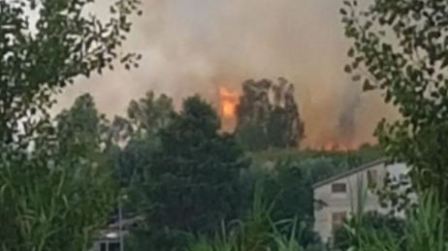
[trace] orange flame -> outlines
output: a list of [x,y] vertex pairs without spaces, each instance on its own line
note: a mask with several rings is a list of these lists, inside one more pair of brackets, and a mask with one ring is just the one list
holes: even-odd
[[332,141],[328,141],[321,146],[321,150],[329,152],[347,152],[355,150],[359,147],[350,142],[344,142]]
[[219,87],[220,110],[221,115],[224,119],[228,119],[233,120],[236,118],[236,108],[238,104],[239,96],[239,95],[236,91],[232,91],[228,89],[225,87]]
[[[237,113],[237,107],[239,103],[240,99],[240,94],[238,91],[231,89],[224,84],[218,84],[218,90],[219,112],[223,125],[223,131],[230,131],[234,129],[236,121]],[[315,142],[308,142],[307,147],[315,150],[329,152],[348,152],[356,150],[361,146],[351,139],[346,139],[341,137],[337,137],[330,135],[324,135]]]

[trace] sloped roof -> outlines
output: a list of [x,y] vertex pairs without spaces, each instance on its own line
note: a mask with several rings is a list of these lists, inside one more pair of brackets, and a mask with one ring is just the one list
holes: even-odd
[[351,175],[365,170],[378,165],[386,163],[386,159],[382,158],[360,166],[356,168],[351,169],[336,175],[329,178],[316,183],[313,185],[313,189],[315,189],[331,183],[338,180],[346,177]]

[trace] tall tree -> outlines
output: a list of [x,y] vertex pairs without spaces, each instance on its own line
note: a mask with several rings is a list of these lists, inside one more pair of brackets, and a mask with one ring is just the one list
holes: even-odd
[[362,81],[366,90],[378,89],[382,91],[385,102],[394,104],[401,116],[399,120],[391,122],[382,121],[377,128],[376,133],[388,156],[395,161],[405,161],[411,168],[411,177],[414,185],[421,190],[432,188],[437,189],[445,202],[448,203],[448,184],[446,180],[448,176],[448,149],[446,145],[448,138],[448,77],[447,73],[448,55],[446,48],[448,39],[448,35],[445,31],[448,27],[448,3],[444,1],[432,0],[416,1],[398,0],[394,1],[376,0],[368,4],[366,8],[359,6],[356,0],[344,1],[344,7],[341,11],[346,30],[346,35],[353,40],[353,45],[347,54],[353,59],[352,63],[345,67],[346,71],[354,74],[354,80]]
[[57,127],[57,138],[61,154],[68,155],[74,155],[80,158],[99,155],[104,147],[100,145],[106,141],[109,136],[108,132],[109,126],[104,115],[100,114],[96,109],[93,97],[89,94],[84,94],[76,99],[72,107],[68,110],[64,110],[56,117]]
[[[114,208],[117,196],[117,187],[112,175],[114,170],[107,161],[106,149],[109,142],[109,126],[104,116],[98,112],[92,96],[86,94],[77,98],[70,109],[62,111],[56,118],[57,125],[56,132],[58,142],[56,160],[62,171],[61,178],[69,184],[60,184],[68,204],[53,205],[53,209],[59,209],[61,213],[65,213],[64,222],[58,222],[67,239],[58,237],[56,242],[60,248],[66,248],[66,242],[71,238],[73,233],[79,234],[79,241],[83,240],[85,245],[97,235],[95,228],[103,228]],[[75,233],[87,226],[92,229],[84,229],[82,233]]]
[[301,120],[297,104],[294,97],[294,87],[285,78],[279,78],[278,84],[268,80],[257,81],[249,80],[243,83],[243,94],[240,99],[240,103],[237,109],[237,124],[235,132],[242,144],[251,150],[264,150],[270,147],[284,148],[291,147],[298,147],[303,136],[304,126]]
[[116,117],[113,123],[112,128],[115,140],[115,145],[122,145],[124,149],[111,152],[111,157],[115,158],[114,162],[117,168],[119,178],[124,186],[129,186],[134,178],[138,182],[142,175],[144,167],[147,166],[150,160],[151,153],[155,151],[160,146],[160,140],[158,135],[160,131],[168,126],[174,115],[174,108],[172,99],[164,94],[157,96],[151,91],[138,100],[132,100],[128,107],[127,118]]
[[[139,56],[134,54],[118,54],[120,46],[126,39],[125,35],[130,29],[129,15],[133,14],[137,9],[138,0],[119,0],[110,8],[114,14],[108,22],[102,22],[93,15],[84,15],[86,8],[94,1],[84,0],[61,1],[57,0],[16,0],[0,2],[0,52],[1,58],[0,77],[0,97],[1,103],[0,116],[2,120],[0,124],[0,135],[3,142],[10,142],[12,136],[17,130],[17,125],[22,117],[26,117],[28,113],[50,107],[55,101],[50,96],[59,91],[79,76],[90,76],[92,71],[102,72],[104,68],[113,67],[114,59],[119,58],[124,64],[134,63]],[[29,15],[33,12],[38,12],[38,19],[33,30]]]
[[208,104],[196,96],[185,100],[182,111],[174,117],[169,126],[160,132],[160,149],[153,154],[151,162],[146,168],[146,180],[142,188],[144,198],[138,200],[144,203],[149,200],[150,208],[144,208],[148,223],[152,247],[156,250],[170,250],[181,247],[175,245],[181,232],[204,233],[210,233],[218,227],[222,219],[230,219],[236,216],[240,204],[238,186],[240,171],[247,166],[243,153],[231,136],[219,134],[220,122],[216,113],[209,104]]
[[[90,239],[104,221],[103,213],[109,204],[109,192],[100,177],[94,178],[100,164],[95,160],[64,151],[67,142],[60,141],[57,136],[60,128],[56,128],[48,113],[48,109],[55,103],[53,94],[59,92],[76,78],[82,76],[88,76],[95,71],[100,73],[107,67],[113,68],[114,59],[119,59],[126,65],[135,63],[138,56],[134,54],[119,54],[120,48],[130,27],[129,17],[137,11],[138,0],[119,0],[111,7],[112,15],[109,21],[104,22],[92,15],[86,15],[86,10],[93,1],[87,0],[73,0],[69,1],[55,0],[14,0],[12,1],[0,1],[0,153],[0,220],[2,224],[0,236],[2,250],[36,250],[88,250]],[[29,15],[37,12],[37,22],[32,24]],[[73,134],[73,139],[82,138],[78,134]],[[97,197],[97,201],[92,201],[92,197]]]
[[129,105],[128,110],[128,116],[130,120],[133,124],[137,131],[142,134],[148,134],[144,136],[152,137],[168,125],[174,112],[173,101],[171,98],[164,94],[157,97],[155,96],[154,92],[150,91],[151,92],[147,92],[145,97],[138,100],[139,101],[132,100]]

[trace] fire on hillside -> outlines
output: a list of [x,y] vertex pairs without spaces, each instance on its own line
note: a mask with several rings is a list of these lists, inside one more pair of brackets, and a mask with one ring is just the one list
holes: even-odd
[[[240,99],[240,91],[222,85],[218,87],[219,107],[219,114],[221,118],[224,131],[233,131],[237,122],[237,109]],[[353,151],[359,148],[360,145],[355,143],[354,139],[350,139],[350,135],[346,132],[339,135],[322,135],[316,140],[312,142],[306,141],[302,147],[315,150],[331,152],[346,152]],[[341,126],[345,124],[342,122]],[[305,136],[306,134],[306,127],[305,129]],[[306,126],[306,120],[305,123]]]

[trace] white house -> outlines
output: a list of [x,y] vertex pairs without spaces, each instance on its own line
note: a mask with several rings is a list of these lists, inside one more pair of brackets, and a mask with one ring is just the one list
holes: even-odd
[[384,214],[389,209],[381,207],[379,199],[374,190],[368,188],[381,188],[387,175],[392,179],[406,179],[408,170],[406,164],[386,164],[385,160],[381,159],[342,173],[330,178],[317,183],[313,186],[314,192],[315,207],[314,211],[315,221],[314,229],[320,236],[323,242],[331,243],[334,231],[343,224],[344,220],[358,211],[361,204],[363,212],[376,211]]
[[116,221],[110,224],[98,234],[98,235],[95,239],[93,246],[90,251],[117,251],[124,250],[120,248],[121,242],[125,237],[129,235],[131,228],[135,227],[135,226],[145,218],[139,216],[131,218],[123,219],[120,227],[120,222]]

